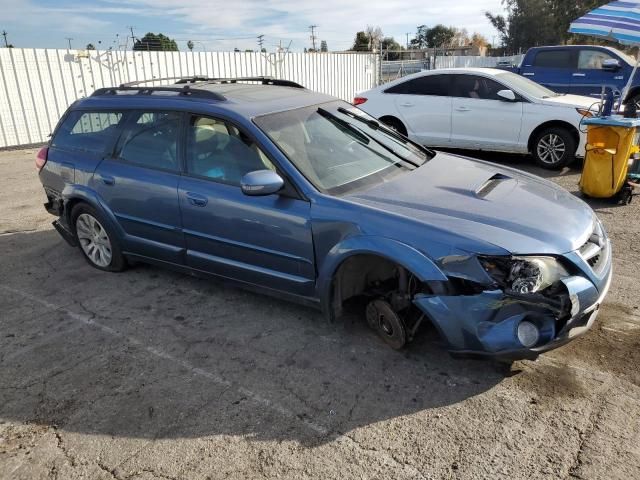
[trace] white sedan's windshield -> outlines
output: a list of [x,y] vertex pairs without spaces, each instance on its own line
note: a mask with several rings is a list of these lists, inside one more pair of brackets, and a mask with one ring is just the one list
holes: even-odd
[[498,73],[496,78],[509,86],[518,92],[532,97],[544,99],[545,98],[557,97],[559,94],[543,86],[515,73],[509,72]]
[[415,169],[428,160],[428,153],[406,139],[382,127],[376,120],[345,102],[336,101],[329,103],[301,108],[257,117],[254,121],[271,139],[305,177],[321,191],[332,193],[343,193],[368,184],[378,183],[401,173]]

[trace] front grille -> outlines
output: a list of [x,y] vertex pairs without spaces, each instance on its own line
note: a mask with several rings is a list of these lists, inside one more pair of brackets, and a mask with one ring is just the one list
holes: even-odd
[[604,230],[600,222],[597,219],[594,223],[593,231],[587,242],[578,250],[581,256],[589,265],[594,272],[598,275],[601,276],[606,265],[606,261],[608,257],[610,247]]

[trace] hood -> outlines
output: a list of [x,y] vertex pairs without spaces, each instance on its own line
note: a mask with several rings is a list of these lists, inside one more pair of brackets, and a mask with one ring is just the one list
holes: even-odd
[[566,107],[583,108],[588,109],[591,107],[596,108],[600,103],[600,99],[593,97],[574,95],[561,95],[556,97],[541,99],[541,103],[547,105]]
[[[410,218],[423,224],[469,240],[489,243],[515,254],[562,254],[575,250],[584,244],[593,228],[594,214],[589,206],[562,188],[541,178],[498,165],[449,154],[438,153],[433,159],[418,169],[367,189],[345,196],[346,200],[389,213]],[[406,243],[412,243],[407,239],[398,239]]]

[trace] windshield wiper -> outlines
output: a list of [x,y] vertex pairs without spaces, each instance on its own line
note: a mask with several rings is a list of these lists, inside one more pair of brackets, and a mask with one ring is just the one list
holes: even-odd
[[[343,107],[339,107],[337,112],[339,112],[368,125],[372,129],[376,130],[380,129],[390,136],[398,140],[404,144],[410,143],[410,141],[394,130],[383,124],[382,124],[375,120],[365,118]],[[435,152],[419,144],[415,144],[421,151],[429,156],[434,157]]]
[[328,111],[322,108],[318,108],[317,112],[322,116],[330,121],[331,121],[350,131],[356,138],[366,144],[370,143],[369,137],[363,132],[348,122],[334,115]]
[[367,144],[369,143],[368,139],[372,140],[377,144],[403,161],[417,168],[421,166],[421,165],[413,161],[409,160],[395,151],[395,150],[379,140],[346,121],[336,116],[330,112],[322,108],[318,108],[318,113],[326,118],[339,124],[350,130],[358,133],[358,134],[366,136],[367,140]]

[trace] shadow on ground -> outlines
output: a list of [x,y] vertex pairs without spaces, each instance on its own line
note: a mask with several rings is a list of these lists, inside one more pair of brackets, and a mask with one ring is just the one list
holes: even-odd
[[405,352],[390,351],[361,321],[327,325],[317,311],[212,282],[142,265],[120,274],[103,273],[88,266],[78,251],[67,246],[53,230],[1,236],[0,294],[2,309],[0,324],[0,418],[49,425],[70,431],[119,437],[174,438],[213,435],[249,435],[257,439],[294,439],[307,444],[322,443],[358,427],[457,403],[491,389],[504,378],[505,369],[494,362],[450,359],[431,328],[425,328]]

